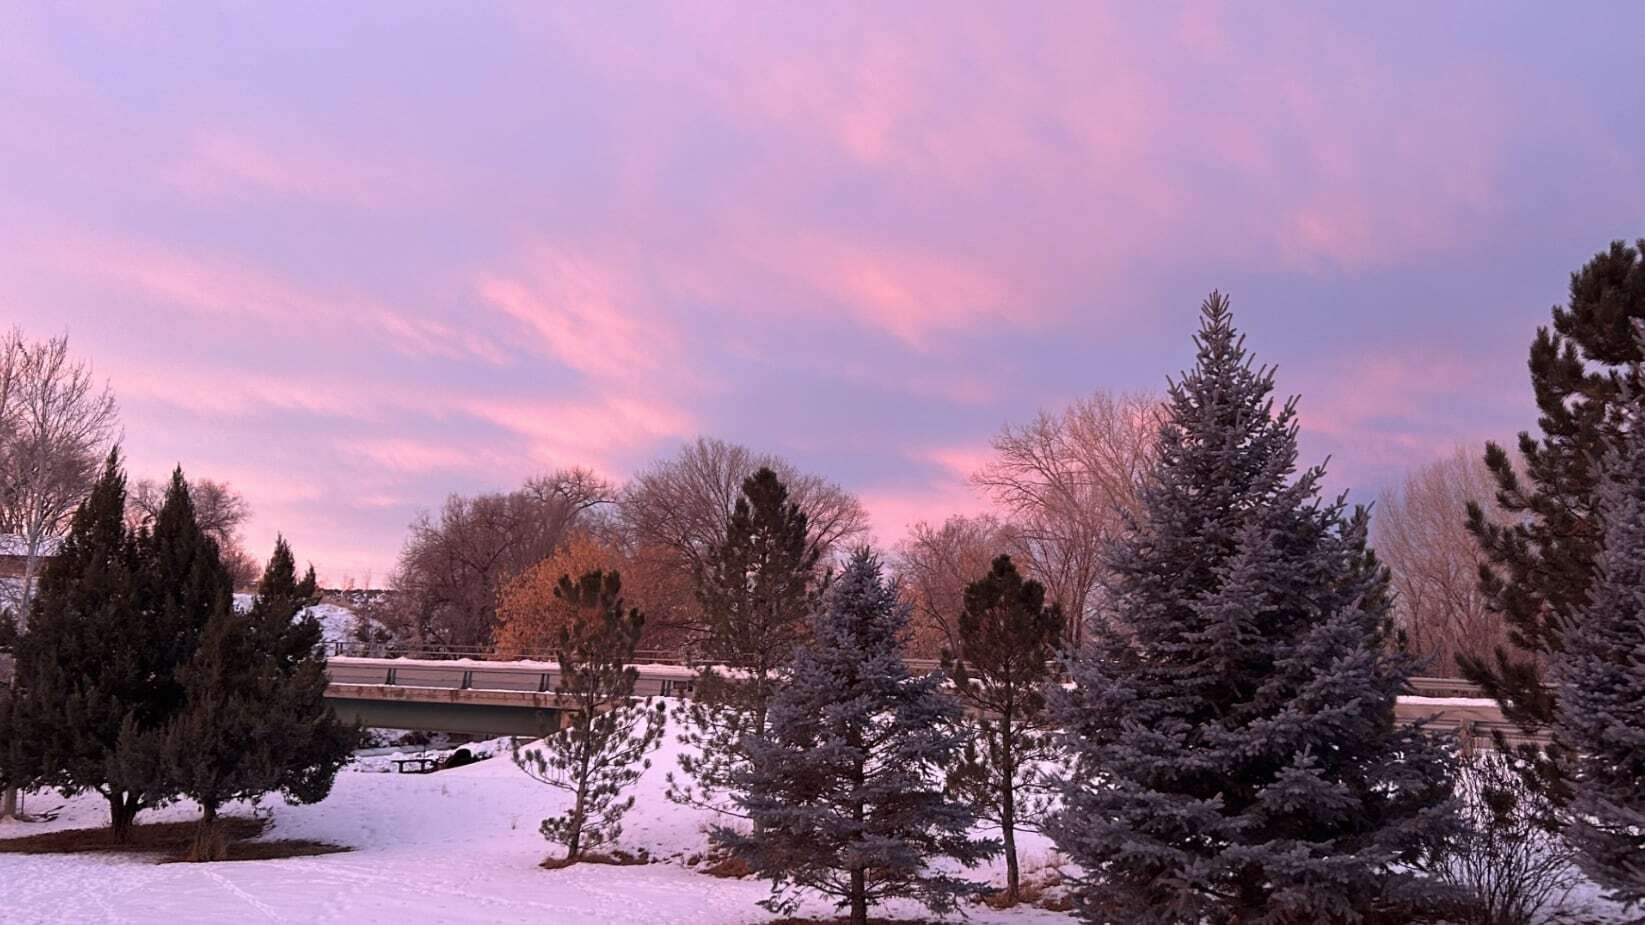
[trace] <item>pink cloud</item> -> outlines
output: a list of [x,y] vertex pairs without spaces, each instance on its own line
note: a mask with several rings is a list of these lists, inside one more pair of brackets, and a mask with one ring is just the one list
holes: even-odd
[[98,363],[96,372],[107,377],[122,402],[143,401],[181,409],[204,417],[235,418],[270,409],[302,411],[327,417],[367,421],[375,416],[372,400],[362,400],[360,389],[300,376],[280,376],[257,372],[203,367],[187,368],[131,362],[118,358]]
[[585,401],[517,399],[476,399],[462,403],[463,411],[521,436],[528,442],[533,458],[542,465],[555,466],[589,465],[607,474],[619,474],[624,470],[618,461],[624,453],[651,447],[666,439],[693,436],[698,426],[692,415],[668,401],[657,398],[646,400],[608,396]]
[[826,303],[918,350],[926,346],[932,335],[945,330],[966,329],[991,319],[1010,318],[1019,323],[1033,323],[1034,313],[1031,303],[985,266],[945,255],[931,248],[887,243],[869,245],[816,234],[789,235],[772,230],[746,233],[738,240],[748,258],[795,280],[823,296]]
[[182,156],[159,170],[168,185],[189,197],[207,201],[247,201],[261,198],[331,203],[363,208],[395,208],[415,200],[427,201],[442,181],[437,171],[385,163],[375,151],[332,151],[297,127],[275,132],[265,125],[250,130],[212,127],[194,131]]
[[525,326],[549,355],[568,367],[601,380],[622,381],[635,379],[665,362],[678,348],[678,339],[671,326],[657,318],[644,315],[638,305],[642,297],[630,274],[604,261],[537,246],[529,259],[530,269],[522,276],[487,274],[477,282],[479,294],[490,306]]
[[449,440],[423,440],[390,437],[349,440],[342,444],[343,449],[368,461],[376,468],[401,475],[410,474],[418,475],[439,472],[494,472],[508,465],[508,461],[499,454],[483,446],[455,445]]

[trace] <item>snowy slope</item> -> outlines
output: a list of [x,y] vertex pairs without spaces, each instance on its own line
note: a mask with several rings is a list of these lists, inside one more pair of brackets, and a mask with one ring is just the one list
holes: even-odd
[[[324,641],[330,643],[351,641],[355,638],[354,632],[359,618],[355,612],[340,605],[328,603],[321,603],[306,609],[321,622]],[[236,593],[233,599],[234,607],[241,612],[249,609],[255,596],[249,593]]]
[[[554,850],[537,832],[539,819],[565,805],[562,795],[526,777],[505,757],[431,775],[404,775],[368,770],[386,763],[373,759],[341,774],[332,797],[317,806],[293,807],[276,802],[271,838],[313,838],[351,846],[354,852],[323,857],[207,865],[163,864],[113,857],[0,855],[0,919],[8,923],[185,922],[505,923],[700,925],[767,922],[771,917],[754,905],[768,893],[763,882],[716,879],[685,866],[684,859],[703,849],[706,814],[672,805],[663,799],[664,772],[676,765],[673,742],[660,749],[638,787],[638,806],[628,817],[619,847],[673,860],[641,866],[580,865],[563,871],[545,871],[537,865]],[[45,826],[0,822],[0,839],[57,828],[105,824],[107,811],[98,799],[70,800],[61,817]],[[985,925],[1065,925],[1068,916],[1031,909],[998,912],[978,906],[968,920]],[[193,807],[181,805],[144,815],[144,819],[191,818]],[[1036,839],[1025,848],[1029,868],[1043,864],[1049,848]],[[30,805],[42,809],[61,801],[37,794]],[[890,906],[885,910],[915,917],[918,908]],[[827,915],[829,906],[819,901],[806,912]]]

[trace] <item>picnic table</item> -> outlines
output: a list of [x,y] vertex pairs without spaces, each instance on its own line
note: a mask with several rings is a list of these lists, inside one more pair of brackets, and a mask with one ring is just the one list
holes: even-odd
[[424,774],[431,773],[438,769],[440,759],[432,756],[415,756],[392,759],[397,768],[398,773],[409,773]]

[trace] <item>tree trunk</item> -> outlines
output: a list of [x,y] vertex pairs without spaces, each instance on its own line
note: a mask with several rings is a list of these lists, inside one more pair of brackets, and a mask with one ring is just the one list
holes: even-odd
[[1014,906],[1019,901],[1020,883],[1019,864],[1014,835],[1014,821],[1009,814],[1003,814],[1002,825],[1003,845],[1007,869],[1006,904]]
[[19,809],[19,790],[15,787],[6,787],[3,794],[0,798],[0,820],[11,818],[20,820]]
[[[588,740],[589,730],[585,727],[583,731],[584,739],[582,743],[578,769],[576,797],[567,844],[568,851],[567,862],[575,862],[580,856],[582,831],[586,821],[588,792],[590,788],[590,744]],[[584,716],[592,716],[592,707],[590,706]]]
[[217,807],[215,803],[208,803],[203,805],[202,817],[197,824],[194,841],[189,854],[189,861],[202,862],[222,861],[227,859],[227,847],[217,815]]
[[128,845],[132,842],[134,822],[138,809],[136,801],[129,799],[126,794],[117,792],[107,798],[110,804],[111,820],[111,833],[115,844]]
[[851,871],[850,900],[850,925],[868,925],[868,908],[866,894],[866,873],[864,869],[858,868]]
[[1015,840],[1016,809],[1015,804],[1015,737],[1018,733],[1012,723],[1015,707],[1014,697],[1008,699],[1003,712],[1001,728],[1001,750],[1002,754],[1000,788],[1000,816],[1003,846],[1007,869],[1006,903],[1013,906],[1019,901],[1020,889],[1020,872]]
[[29,614],[38,567],[38,551],[39,541],[30,539],[26,555],[18,605],[15,616],[16,630],[20,633],[26,631],[29,620]]

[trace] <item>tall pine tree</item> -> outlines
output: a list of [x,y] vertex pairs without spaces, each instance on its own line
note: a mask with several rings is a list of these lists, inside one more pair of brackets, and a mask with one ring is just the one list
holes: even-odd
[[1051,680],[1051,667],[1065,623],[1059,606],[1045,604],[1045,588],[1037,581],[1023,579],[1008,555],[995,558],[989,573],[965,588],[964,609],[957,622],[960,651],[951,666],[955,693],[966,709],[973,736],[949,774],[949,791],[980,810],[983,818],[1000,827],[1007,870],[1006,903],[1013,904],[1019,900],[1020,875],[1016,831],[1025,821],[1036,821],[1041,807],[1030,785],[1056,753],[1046,707],[1045,688]]
[[1606,527],[1588,603],[1565,633],[1562,648],[1553,665],[1558,691],[1555,734],[1568,755],[1572,795],[1567,833],[1582,869],[1596,882],[1609,889],[1614,899],[1631,904],[1645,903],[1645,409],[1634,390],[1620,450],[1610,455],[1601,484],[1598,512]]
[[[1490,606],[1507,625],[1511,647],[1499,649],[1491,659],[1461,657],[1462,672],[1500,703],[1504,716],[1529,734],[1549,729],[1557,714],[1557,692],[1545,675],[1546,665],[1562,651],[1566,629],[1587,604],[1604,527],[1598,504],[1599,464],[1618,444],[1621,393],[1627,369],[1644,358],[1633,326],[1645,317],[1645,238],[1633,248],[1618,240],[1571,276],[1569,307],[1553,309],[1553,328],[1540,328],[1530,348],[1529,369],[1539,416],[1540,437],[1521,432],[1518,439],[1523,475],[1503,447],[1488,443],[1485,459],[1498,485],[1497,500],[1511,521],[1506,525],[1490,522],[1477,504],[1469,506],[1468,525],[1489,561],[1481,570],[1481,588]],[[1550,746],[1524,745],[1512,750],[1521,759],[1528,782],[1558,805],[1570,796],[1565,774],[1572,756],[1556,739]]]
[[124,518],[125,481],[117,453],[111,453],[99,482],[76,513],[60,552],[45,569],[18,655],[14,724],[31,739],[27,783],[55,786],[69,793],[93,789],[108,800],[115,839],[128,839],[136,813],[174,798],[176,790],[165,760],[166,730],[185,700],[177,669],[191,657],[211,613],[229,607],[231,585],[213,542],[199,530],[181,473],[175,473],[152,532],[128,533]]
[[976,886],[930,865],[943,857],[970,867],[994,851],[996,845],[968,837],[975,811],[945,795],[940,777],[962,748],[964,735],[957,725],[960,707],[942,692],[942,674],[910,677],[899,643],[908,622],[907,608],[883,579],[880,561],[866,549],[856,553],[810,624],[810,638],[793,659],[788,679],[772,699],[766,734],[744,740],[750,761],[735,768],[731,781],[737,805],[753,823],[752,833],[722,826],[714,837],[773,884],[773,896],[764,904],[774,911],[791,910],[803,889],[835,897],[855,925],[865,925],[869,906],[886,897],[913,897],[937,912],[952,910],[958,897],[977,891]]
[[686,780],[670,775],[669,797],[681,803],[727,808],[719,798],[733,770],[746,759],[741,743],[745,736],[760,737],[765,731],[769,706],[791,656],[806,634],[806,619],[820,594],[819,551],[808,538],[808,515],[789,499],[788,491],[772,469],[763,467],[747,479],[726,526],[726,536],[697,577],[697,595],[704,621],[698,656],[702,662],[691,700],[680,707],[682,752],[679,761]]
[[1116,595],[1125,628],[1107,627],[1068,666],[1073,687],[1053,699],[1073,761],[1048,832],[1086,874],[1078,895],[1080,913],[1090,922],[1354,922],[1364,913],[1414,899],[1424,886],[1405,867],[1450,830],[1452,763],[1441,744],[1394,721],[1394,703],[1414,665],[1393,648],[1387,574],[1366,547],[1367,516],[1318,497],[1322,468],[1296,473],[1297,430],[1294,400],[1275,410],[1272,371],[1252,367],[1223,296],[1214,292],[1203,306],[1196,367],[1171,385],[1158,461],[1144,482],[1142,514],[1111,556]]
[[248,614],[222,609],[213,613],[192,659],[178,671],[185,690],[185,705],[168,729],[167,756],[169,770],[181,794],[199,802],[203,813],[190,859],[204,861],[223,859],[226,849],[217,824],[218,810],[226,803],[281,791],[293,802],[316,802],[328,795],[336,773],[348,759],[358,737],[355,730],[341,724],[323,698],[327,684],[319,624],[306,608],[315,601],[313,569],[299,583],[289,545],[279,538]]
[[621,832],[621,819],[634,804],[634,797],[623,794],[651,764],[645,755],[659,744],[664,725],[663,705],[633,702],[637,671],[631,663],[644,623],[639,610],[624,609],[619,573],[594,570],[575,580],[563,576],[554,594],[577,610],[578,618],[561,629],[556,649],[561,678],[556,691],[565,714],[562,727],[544,738],[540,744],[516,749],[513,760],[532,777],[571,796],[572,804],[566,812],[542,821],[541,832],[550,841],[566,846],[566,863],[576,863],[586,852],[615,840]]

